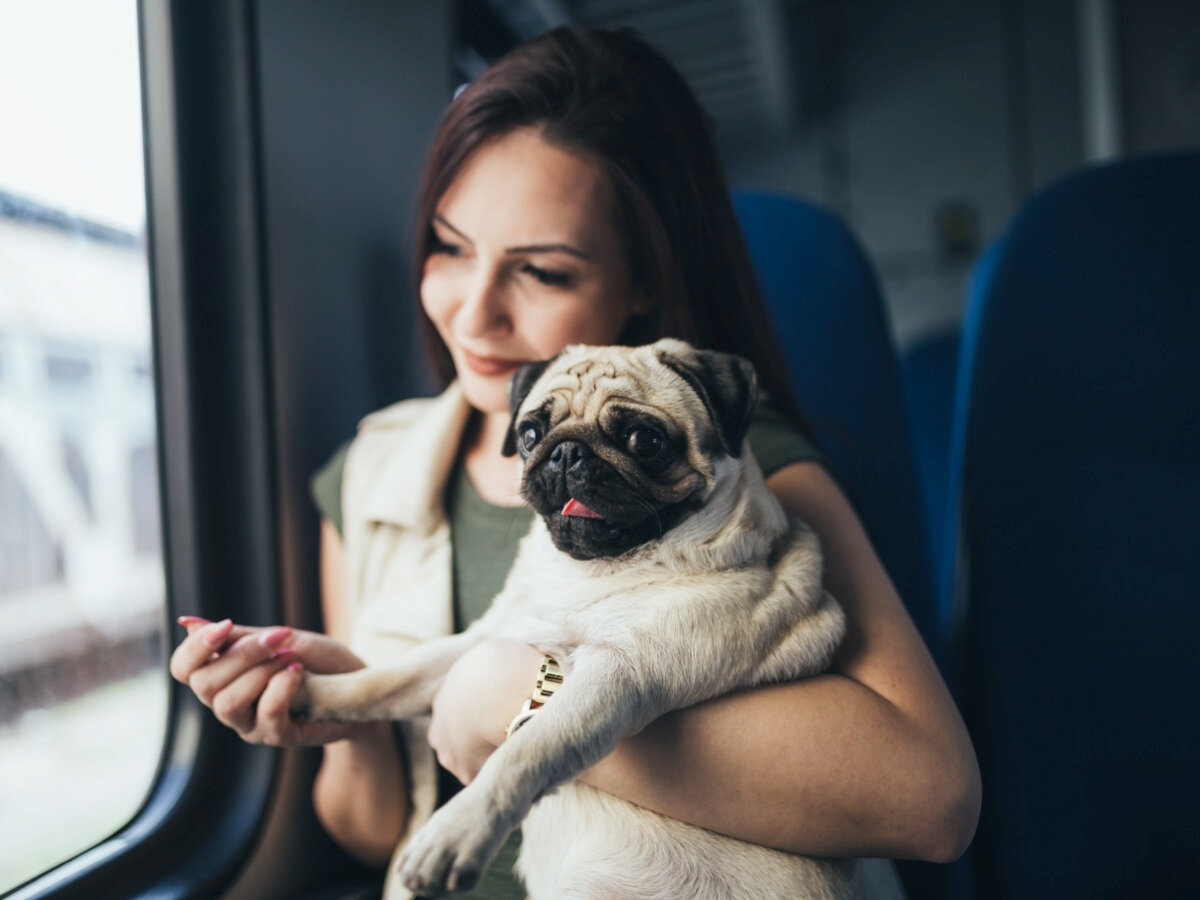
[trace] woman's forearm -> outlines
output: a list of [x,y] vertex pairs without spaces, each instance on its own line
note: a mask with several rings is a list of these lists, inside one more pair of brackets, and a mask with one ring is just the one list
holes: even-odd
[[855,681],[834,674],[791,684],[778,685],[720,699],[665,716],[639,734],[625,739],[614,753],[583,776],[584,782],[665,815],[749,841],[807,855],[834,856],[879,856],[946,861],[959,857],[973,834],[979,805],[978,775],[968,738],[952,726],[922,727],[895,706]]
[[352,737],[325,745],[323,762],[314,785],[313,801],[318,819],[334,840],[358,859],[372,865],[386,865],[407,823],[409,804],[409,793],[396,736],[391,723],[368,723]]

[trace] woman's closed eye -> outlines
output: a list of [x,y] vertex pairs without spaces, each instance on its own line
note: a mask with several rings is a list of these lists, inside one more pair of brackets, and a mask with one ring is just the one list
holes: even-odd
[[435,232],[430,235],[428,243],[428,251],[430,255],[435,254],[442,254],[450,256],[457,256],[461,255],[461,248],[455,244],[449,243],[443,240]]
[[543,268],[527,262],[521,267],[520,271],[531,276],[542,284],[552,287],[569,287],[572,281],[572,274],[565,271]]

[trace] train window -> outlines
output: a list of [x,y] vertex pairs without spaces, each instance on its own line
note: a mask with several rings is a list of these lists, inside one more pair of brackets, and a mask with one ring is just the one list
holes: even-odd
[[0,76],[0,315],[0,613],[0,835],[0,894],[112,835],[135,815],[156,779],[167,727],[164,584],[161,550],[147,258],[136,0],[0,0],[5,37]]

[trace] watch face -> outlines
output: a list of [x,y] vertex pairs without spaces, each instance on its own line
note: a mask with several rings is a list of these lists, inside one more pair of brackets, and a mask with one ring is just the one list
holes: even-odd
[[535,695],[543,702],[548,699],[564,681],[564,676],[556,660],[552,657],[546,655],[541,666],[535,689]]

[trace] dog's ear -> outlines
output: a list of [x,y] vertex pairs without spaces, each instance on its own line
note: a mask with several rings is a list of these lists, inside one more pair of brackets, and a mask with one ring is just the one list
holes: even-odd
[[747,360],[734,354],[689,348],[687,352],[660,351],[659,358],[662,363],[680,376],[694,389],[706,406],[727,454],[734,457],[740,457],[743,442],[758,401],[758,384],[754,366]]
[[515,430],[517,423],[517,414],[523,402],[538,379],[554,359],[526,363],[516,370],[509,384],[510,425],[505,437],[501,451],[504,456],[510,457],[517,452]]

